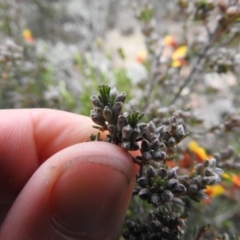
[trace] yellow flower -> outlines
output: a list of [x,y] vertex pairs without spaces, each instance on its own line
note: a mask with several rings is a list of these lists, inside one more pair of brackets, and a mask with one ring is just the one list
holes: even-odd
[[173,53],[171,57],[172,59],[171,66],[174,67],[178,67],[182,66],[186,63],[185,59],[187,54],[187,46],[183,45],[185,46],[181,46],[176,49]]
[[219,184],[216,185],[208,186],[207,187],[205,190],[205,193],[210,197],[215,197],[221,195],[225,192],[225,190],[223,186]]
[[171,66],[177,68],[185,64],[185,61],[181,60],[174,60],[171,62]]
[[189,150],[196,154],[198,158],[202,161],[204,161],[210,158],[212,157],[208,155],[207,154],[204,148],[200,147],[197,143],[198,142],[192,141],[190,141],[188,145]]
[[147,57],[147,51],[145,50],[141,50],[137,56],[136,59],[137,62],[142,63],[145,61],[146,61]]
[[221,174],[222,179],[228,180],[232,181],[232,175],[228,173],[225,172]]
[[185,46],[181,46],[176,49],[173,53],[172,56],[172,60],[176,60],[185,58],[187,53],[187,46],[183,45]]
[[34,37],[33,39],[32,33],[30,29],[24,29],[22,33],[22,35],[25,41],[29,43],[33,43],[34,41]]
[[177,43],[174,37],[170,35],[166,35],[168,36],[165,36],[163,42],[165,46],[169,46],[173,48],[176,48],[177,47]]
[[221,175],[222,179],[231,181],[236,187],[240,187],[240,176],[235,174],[224,173]]

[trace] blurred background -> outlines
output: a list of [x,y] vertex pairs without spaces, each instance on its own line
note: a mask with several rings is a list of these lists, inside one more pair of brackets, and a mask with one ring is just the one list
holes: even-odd
[[[135,108],[146,113],[144,121],[152,120],[157,124],[165,123],[170,115],[178,116],[190,134],[188,138],[179,148],[177,161],[186,161],[186,154],[194,155],[194,161],[204,161],[199,155],[203,150],[207,156],[214,155],[227,170],[228,174],[220,188],[212,189],[209,203],[189,204],[189,211],[193,213],[188,234],[189,239],[196,225],[211,223],[215,226],[209,236],[216,236],[220,233],[240,234],[238,226],[240,219],[239,191],[240,185],[239,171],[240,167],[240,119],[239,115],[240,97],[240,20],[240,1],[227,1],[144,0],[100,0],[96,1],[84,0],[0,0],[0,108],[51,108],[89,115],[91,108],[90,96],[97,93],[98,85],[105,83],[127,93],[126,111]],[[191,148],[193,140],[196,144]],[[232,147],[230,152],[228,146]]]
[[[129,67],[129,74],[137,81],[147,77],[146,71],[136,60],[137,56],[146,49],[139,25],[134,15],[133,6],[137,2],[106,0],[93,1],[81,0],[59,1],[29,0],[24,1],[6,0],[0,0],[0,25],[1,29],[0,36],[2,61],[0,87],[1,91],[0,104],[1,108],[38,107],[49,107],[67,110],[85,114],[89,114],[89,96],[96,91],[98,84],[106,82],[112,85],[122,81],[130,82],[126,72]],[[163,14],[162,7],[166,5],[165,1],[154,1],[158,8],[157,14]],[[121,49],[124,56],[124,60],[118,55]]]

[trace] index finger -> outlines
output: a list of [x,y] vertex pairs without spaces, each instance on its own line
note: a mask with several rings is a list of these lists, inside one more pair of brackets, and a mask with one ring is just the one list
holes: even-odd
[[44,109],[24,109],[20,110],[1,110],[0,113],[0,187],[0,198],[2,194],[7,192],[11,195],[15,195],[20,191],[27,181],[35,171],[44,161],[57,152],[67,147],[83,141],[89,139],[90,133],[97,132],[92,127],[93,123],[90,118],[83,116],[71,113],[56,110]]

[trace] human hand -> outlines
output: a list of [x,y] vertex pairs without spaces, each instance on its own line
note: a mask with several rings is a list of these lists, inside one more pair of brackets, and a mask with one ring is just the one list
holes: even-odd
[[117,240],[121,233],[122,226],[130,199],[138,167],[134,164],[129,154],[117,146],[104,142],[83,142],[89,139],[90,134],[96,132],[92,127],[93,123],[90,118],[70,113],[55,110],[39,109],[26,109],[22,110],[0,110],[0,117],[0,239],[7,240],[77,239],[84,240]]

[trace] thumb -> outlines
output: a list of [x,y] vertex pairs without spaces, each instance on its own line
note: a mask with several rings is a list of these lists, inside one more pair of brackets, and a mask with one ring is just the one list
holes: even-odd
[[127,208],[130,200],[135,178],[137,171],[137,167],[133,163],[130,155],[120,148],[112,144],[101,142],[88,142],[75,145],[65,149],[59,152],[46,161],[32,176],[16,200],[5,220],[0,231],[0,239],[12,240],[19,239],[40,239],[72,239],[89,240],[118,239],[120,235]]

